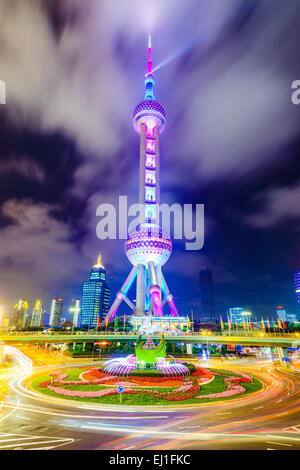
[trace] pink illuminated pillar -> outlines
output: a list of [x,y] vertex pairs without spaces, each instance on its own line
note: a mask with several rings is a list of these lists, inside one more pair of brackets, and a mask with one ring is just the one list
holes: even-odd
[[148,267],[150,279],[150,285],[151,285],[149,290],[151,294],[154,312],[156,316],[162,316],[161,292],[161,290],[158,284],[158,283],[154,262],[152,262],[152,261],[148,263]]
[[173,298],[172,294],[169,294],[167,298],[167,302],[170,310],[171,316],[173,316],[178,317],[179,315],[175,304]]
[[160,288],[158,285],[154,285],[150,287],[150,291],[152,298],[154,312],[156,316],[162,316],[162,312],[161,297]]

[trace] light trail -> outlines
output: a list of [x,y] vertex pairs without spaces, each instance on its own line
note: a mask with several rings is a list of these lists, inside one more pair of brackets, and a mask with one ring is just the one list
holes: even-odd
[[[300,448],[299,420],[296,424],[292,417],[300,412],[299,393],[299,379],[287,375],[270,368],[270,363],[229,364],[225,363],[219,364],[219,368],[248,372],[250,366],[254,376],[263,382],[264,386],[262,390],[251,395],[232,400],[213,403],[204,403],[199,407],[191,407],[187,410],[178,408],[155,410],[142,407],[122,407],[109,405],[87,404],[44,396],[29,389],[33,369],[21,352],[20,361],[21,366],[11,374],[10,385],[11,393],[19,400],[18,404],[7,401],[3,402],[3,408],[10,409],[11,415],[6,415],[5,423],[33,419],[37,422],[45,416],[47,429],[68,429],[72,437],[81,436],[74,441],[87,440],[95,443],[91,447],[132,449],[162,449],[223,448],[244,448],[256,446],[266,449],[270,444],[278,446]],[[49,373],[49,367],[35,367],[34,374]],[[33,442],[30,448],[41,448]],[[44,449],[52,445],[45,442]],[[51,371],[61,368],[52,366]],[[115,434],[116,439],[108,439]],[[14,413],[17,407],[19,413]],[[99,439],[103,441],[99,445]]]

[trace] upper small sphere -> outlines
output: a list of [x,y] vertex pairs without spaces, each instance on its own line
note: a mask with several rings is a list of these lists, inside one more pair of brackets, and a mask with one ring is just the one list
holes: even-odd
[[164,108],[158,101],[154,100],[147,99],[142,101],[138,104],[134,110],[133,115],[133,121],[135,129],[139,134],[140,126],[144,121],[146,124],[148,118],[150,117],[157,122],[157,124],[160,128],[161,133],[164,128],[166,121],[166,112]]

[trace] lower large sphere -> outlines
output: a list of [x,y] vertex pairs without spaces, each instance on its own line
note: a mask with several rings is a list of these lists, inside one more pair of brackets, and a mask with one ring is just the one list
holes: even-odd
[[142,264],[147,265],[147,263],[152,261],[157,265],[162,265],[166,263],[172,251],[172,243],[169,235],[158,226],[153,224],[145,224],[140,227],[140,230],[136,230],[129,235],[125,243],[125,252],[130,262],[134,265]]

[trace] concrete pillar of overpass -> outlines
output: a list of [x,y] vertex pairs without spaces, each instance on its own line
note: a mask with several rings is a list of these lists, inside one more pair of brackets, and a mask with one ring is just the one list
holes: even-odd
[[289,368],[290,366],[289,360],[287,352],[287,348],[278,347],[277,350],[280,363],[281,366],[284,367]]
[[86,343],[83,343],[83,351],[85,351]]
[[187,354],[192,354],[192,344],[191,343],[188,343],[186,344]]
[[76,347],[76,343],[74,341],[73,345],[73,349],[74,351]]

